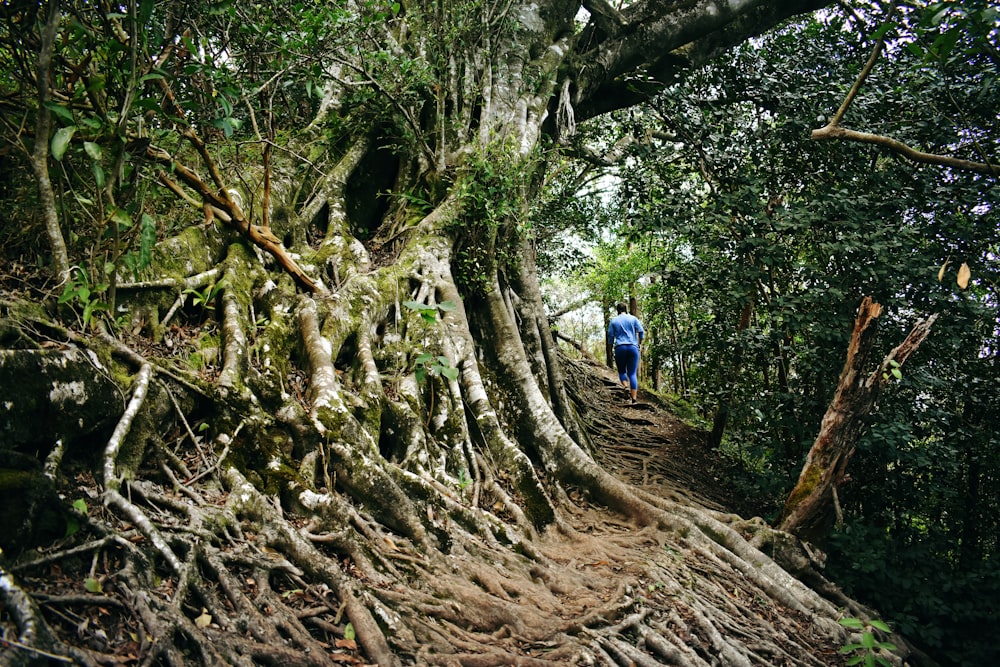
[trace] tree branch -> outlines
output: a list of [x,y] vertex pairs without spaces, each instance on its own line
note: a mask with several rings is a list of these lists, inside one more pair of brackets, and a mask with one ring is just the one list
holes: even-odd
[[998,167],[992,163],[977,162],[954,157],[920,151],[890,137],[846,129],[835,125],[828,125],[823,128],[815,130],[811,133],[811,139],[816,140],[841,139],[880,146],[899,154],[917,163],[942,166],[994,176],[998,174]]
[[[930,164],[991,175],[997,175],[997,166],[987,162],[978,162],[920,151],[890,137],[851,130],[839,126],[847,111],[885,48],[885,38],[883,34],[876,41],[868,60],[835,114],[826,126],[812,131],[811,138],[815,140],[843,139],[860,143],[872,144],[889,150],[920,164]],[[897,3],[893,2],[884,21],[892,20],[897,8]]]

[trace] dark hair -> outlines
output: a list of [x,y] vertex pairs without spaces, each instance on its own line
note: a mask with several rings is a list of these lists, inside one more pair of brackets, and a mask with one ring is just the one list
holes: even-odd
[[618,313],[623,313],[627,311],[627,307],[625,303],[621,302],[620,302],[616,304],[616,309]]

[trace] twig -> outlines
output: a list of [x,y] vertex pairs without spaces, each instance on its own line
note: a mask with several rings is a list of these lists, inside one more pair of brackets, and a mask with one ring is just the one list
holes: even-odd
[[196,448],[205,466],[210,467],[211,465],[205,453],[201,447],[199,440],[193,431],[180,406],[173,394],[165,384],[160,383],[160,385],[166,392],[179,417],[182,422],[189,437]]
[[59,655],[29,646],[13,640],[5,639],[0,639],[0,646],[13,648],[25,651],[43,657],[65,663],[70,664],[75,662],[73,658]]

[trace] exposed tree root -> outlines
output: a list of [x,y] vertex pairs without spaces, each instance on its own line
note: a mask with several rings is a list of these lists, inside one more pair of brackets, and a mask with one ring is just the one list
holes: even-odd
[[[24,560],[18,572],[24,583],[4,595],[29,599],[55,571],[61,573],[64,593],[0,620],[18,631],[14,641],[70,657],[73,643],[97,647],[80,659],[100,662],[109,653],[146,665],[360,664],[499,665],[586,664],[627,665],[833,665],[848,634],[835,622],[841,611],[763,554],[749,524],[723,512],[728,500],[689,467],[674,465],[663,454],[682,440],[697,447],[690,433],[664,430],[656,409],[614,404],[615,388],[570,365],[572,390],[557,398],[543,395],[517,342],[482,356],[471,336],[477,327],[511,328],[512,305],[495,294],[485,315],[466,313],[446,262],[448,251],[429,240],[376,275],[355,275],[331,298],[277,296],[251,287],[265,281],[231,252],[225,281],[243,280],[241,289],[224,288],[219,312],[223,352],[201,378],[151,362],[118,342],[104,344],[135,373],[127,406],[104,447],[99,481],[70,456],[78,481],[67,492],[105,500],[106,507],[85,517],[78,532],[44,556]],[[459,375],[416,377],[412,350],[437,352]],[[560,423],[576,416],[589,428],[573,439]],[[629,443],[613,436],[627,422],[645,435]],[[435,311],[432,323],[400,305],[406,300]],[[535,335],[538,365],[548,364],[541,336]],[[495,409],[497,394],[506,402],[503,414]],[[544,385],[554,387],[565,379],[553,376]]]

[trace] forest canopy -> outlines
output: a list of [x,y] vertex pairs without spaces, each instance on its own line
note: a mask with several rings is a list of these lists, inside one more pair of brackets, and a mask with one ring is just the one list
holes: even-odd
[[[840,664],[849,656],[898,664],[988,664],[996,655],[998,577],[997,298],[998,10],[992,2],[537,1],[269,3],[51,0],[0,4],[0,401],[5,409],[0,426],[0,664],[442,664]],[[616,475],[597,443],[611,418],[641,424],[591,398],[607,368],[575,360],[542,277],[559,277],[610,316],[614,301],[631,302],[651,333],[642,365],[645,395],[689,419],[712,456],[727,456],[742,508],[725,507]],[[813,523],[795,525],[786,514],[852,359],[870,386]],[[852,355],[852,324],[863,304],[878,304],[860,354]],[[904,366],[893,354],[919,321],[929,330]],[[602,320],[590,356],[604,356]]]

